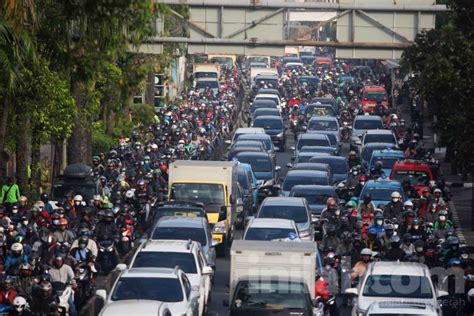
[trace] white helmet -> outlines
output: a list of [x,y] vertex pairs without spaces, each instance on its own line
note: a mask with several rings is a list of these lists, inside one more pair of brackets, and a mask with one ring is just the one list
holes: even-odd
[[12,243],[11,250],[11,251],[16,252],[21,252],[23,249],[23,245],[21,243],[17,242],[13,244]]
[[401,196],[400,193],[397,191],[395,191],[391,193],[391,198],[399,198],[400,200]]
[[83,201],[83,197],[81,195],[77,195],[74,197],[74,201],[78,201],[82,202]]
[[134,192],[131,190],[127,190],[125,194],[125,197],[130,199],[134,197]]
[[406,206],[410,207],[413,207],[413,203],[411,201],[407,201],[405,202],[404,203],[404,207],[408,207]]
[[434,188],[434,193],[442,193],[441,189],[437,188],[435,190]]
[[15,309],[17,312],[21,312],[25,310],[26,309],[28,304],[25,298],[21,296],[16,296],[13,301],[13,306],[14,304]]
[[372,251],[368,248],[364,248],[363,250],[362,248],[360,255],[362,256],[367,255],[372,256]]

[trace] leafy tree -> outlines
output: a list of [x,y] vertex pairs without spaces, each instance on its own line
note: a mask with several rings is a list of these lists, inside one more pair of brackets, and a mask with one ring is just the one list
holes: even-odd
[[474,142],[471,132],[474,128],[474,105],[472,101],[474,97],[474,19],[474,7],[471,0],[448,0],[447,3],[450,9],[448,24],[439,29],[435,29],[418,35],[413,46],[406,50],[403,57],[403,63],[413,71],[414,77],[412,81],[417,90],[424,96],[428,103],[432,112],[438,116],[438,130],[441,136],[441,140],[448,148],[448,153],[456,151],[456,157],[459,163],[467,167],[473,162]]

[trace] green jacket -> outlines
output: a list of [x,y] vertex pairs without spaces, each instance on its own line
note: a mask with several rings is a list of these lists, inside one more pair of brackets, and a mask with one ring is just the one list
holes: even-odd
[[3,185],[0,194],[0,204],[7,203],[17,203],[20,197],[20,190],[17,184],[15,184],[11,186],[11,187],[7,185]]

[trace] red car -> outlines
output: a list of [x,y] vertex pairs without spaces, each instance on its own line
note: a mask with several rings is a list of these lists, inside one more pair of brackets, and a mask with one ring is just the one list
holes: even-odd
[[432,172],[428,164],[420,160],[405,159],[403,160],[397,161],[394,165],[390,175],[390,180],[396,180],[402,182],[406,179],[410,179],[411,185],[415,187],[419,195],[421,196],[422,192],[425,187],[429,187],[429,182],[434,180]]
[[387,109],[388,107],[388,98],[387,93],[384,87],[380,86],[366,86],[363,90],[362,96],[362,100],[361,104],[365,113],[372,113],[377,102],[381,101],[383,106]]

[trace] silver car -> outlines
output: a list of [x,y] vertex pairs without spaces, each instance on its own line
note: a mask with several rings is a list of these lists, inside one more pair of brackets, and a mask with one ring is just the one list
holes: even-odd
[[337,153],[342,145],[341,140],[341,131],[338,119],[336,117],[324,116],[317,116],[311,118],[308,123],[308,130],[307,128],[308,133],[318,133],[330,135],[334,135],[336,141],[335,144],[330,143]]

